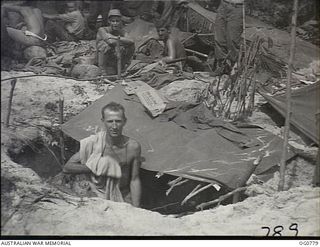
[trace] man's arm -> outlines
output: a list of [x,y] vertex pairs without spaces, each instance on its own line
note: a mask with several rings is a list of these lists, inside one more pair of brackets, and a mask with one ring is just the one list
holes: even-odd
[[135,151],[135,156],[132,165],[132,170],[130,186],[131,197],[132,201],[132,205],[136,207],[140,207],[141,195],[141,183],[139,173],[140,168],[141,164],[141,147],[139,143],[135,142],[136,143],[132,144]]
[[26,23],[25,22],[22,22],[18,23],[15,27],[16,29],[20,29],[24,26],[26,26]]
[[23,8],[24,7],[18,6],[17,6],[6,4],[4,4],[0,7],[3,9],[9,11],[16,12],[20,12],[21,14],[21,12]]
[[73,22],[77,19],[72,15],[67,13],[68,14],[47,14],[43,13],[42,16],[47,19],[54,20],[52,19],[61,20],[65,22]]
[[101,52],[105,53],[109,50],[112,49],[110,44],[107,41],[109,37],[109,33],[107,33],[103,27],[100,27],[98,30],[96,38],[96,42],[97,52]]
[[167,56],[161,59],[162,61],[166,63],[171,61],[176,58],[176,52],[173,40],[171,39],[170,38],[167,42],[168,54]]
[[49,14],[47,14],[43,13],[42,15],[44,18],[52,20],[53,19],[60,19],[59,15]]
[[[118,39],[118,36],[113,35],[105,30],[106,29],[102,27],[98,29],[97,36],[97,41],[100,40],[104,40],[107,44],[115,46]],[[126,45],[134,45],[134,41],[130,39],[126,34],[125,37],[120,37],[120,43]]]
[[101,27],[98,30],[96,40],[98,41],[102,40],[106,42],[107,42],[112,35],[105,30],[105,28]]
[[120,40],[121,43],[127,45],[134,45],[134,41],[131,39],[127,33],[125,33],[124,37],[121,37]]
[[63,168],[63,172],[65,173],[80,174],[87,173],[91,173],[91,170],[85,165],[81,164],[80,155],[79,151],[70,158]]

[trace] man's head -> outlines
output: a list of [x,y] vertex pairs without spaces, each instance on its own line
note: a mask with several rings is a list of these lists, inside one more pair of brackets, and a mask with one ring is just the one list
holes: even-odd
[[186,8],[188,5],[188,1],[186,0],[177,0],[178,7],[181,8]]
[[119,10],[117,9],[111,9],[109,12],[108,16],[108,20],[112,30],[114,31],[118,31],[122,29],[122,16]]
[[126,123],[125,109],[122,105],[114,102],[111,102],[103,107],[101,110],[102,118],[102,122],[103,122],[107,132],[108,133],[110,137],[118,137],[122,136],[122,132],[123,128]]
[[165,41],[169,38],[170,32],[170,26],[168,25],[163,25],[161,26],[157,26],[157,30],[159,38],[159,40],[164,41]]
[[67,12],[72,12],[77,10],[77,4],[74,2],[67,2],[66,4]]

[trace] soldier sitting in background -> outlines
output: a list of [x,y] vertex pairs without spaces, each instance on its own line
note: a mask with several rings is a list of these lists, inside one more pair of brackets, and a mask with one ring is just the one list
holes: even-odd
[[[164,42],[164,54],[163,52],[164,57],[160,61],[165,64],[173,62],[175,59],[182,58],[186,58],[186,53],[183,45],[178,38],[171,34],[170,31],[170,27],[171,26],[168,25],[164,26],[158,26],[157,29],[159,37],[159,40]],[[180,62],[177,62],[181,70],[184,64],[185,63]]]
[[64,14],[59,14],[55,15],[43,14],[44,18],[48,19],[45,29],[49,37],[49,40],[53,42],[57,40],[74,41],[78,40],[83,39],[86,25],[85,24],[85,20],[81,12],[79,11],[75,2],[66,2],[67,12]]
[[130,62],[135,50],[135,46],[134,41],[129,38],[127,34],[123,29],[122,15],[118,9],[111,9],[108,16],[110,26],[104,27],[100,27],[97,33],[96,42],[97,47],[97,51],[98,65],[104,74],[110,75],[114,75],[118,73],[117,64],[117,51],[116,47],[118,42],[120,42],[121,67],[121,71],[124,71],[129,65]]

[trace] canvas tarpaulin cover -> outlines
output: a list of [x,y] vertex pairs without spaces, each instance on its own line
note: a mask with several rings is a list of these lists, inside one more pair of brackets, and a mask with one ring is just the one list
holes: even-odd
[[[260,145],[245,149],[242,149],[217,133],[215,129],[211,129],[192,131],[186,129],[179,126],[173,122],[162,122],[157,119],[150,117],[143,106],[135,96],[127,96],[121,86],[117,86],[95,102],[78,115],[62,125],[62,129],[65,133],[78,141],[102,129],[101,120],[101,108],[106,104],[112,101],[122,104],[126,109],[127,123],[124,129],[124,134],[136,139],[142,145],[142,155],[143,159],[142,168],[152,171],[156,171],[210,183],[218,182],[232,189],[243,185],[253,172],[255,168],[254,162],[258,160],[262,161],[266,160],[268,164],[275,165],[279,162],[280,155],[277,149],[282,145],[281,139],[262,130],[247,130],[253,133],[252,137],[256,138]],[[262,170],[269,169],[264,166]]]
[[[316,123],[316,114],[320,112],[320,104],[319,100],[320,92],[320,82],[318,82],[292,91],[291,100],[291,107],[292,111],[291,120],[291,124],[298,128],[302,133],[308,137],[313,141],[319,145],[319,127]],[[259,91],[262,95],[278,112],[285,116],[286,112],[286,94],[275,95],[271,95],[259,89]]]

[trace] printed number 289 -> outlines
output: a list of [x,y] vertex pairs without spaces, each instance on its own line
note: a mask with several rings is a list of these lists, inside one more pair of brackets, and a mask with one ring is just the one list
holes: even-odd
[[[271,230],[270,227],[266,227],[266,226],[260,228],[262,229],[266,229],[267,231],[266,237],[267,236],[282,236],[281,232],[285,229],[284,228],[282,225],[278,225],[273,228],[273,233],[270,233]],[[298,225],[297,223],[293,223],[289,226],[289,230],[294,231],[295,231],[295,236],[299,235],[298,234]]]

